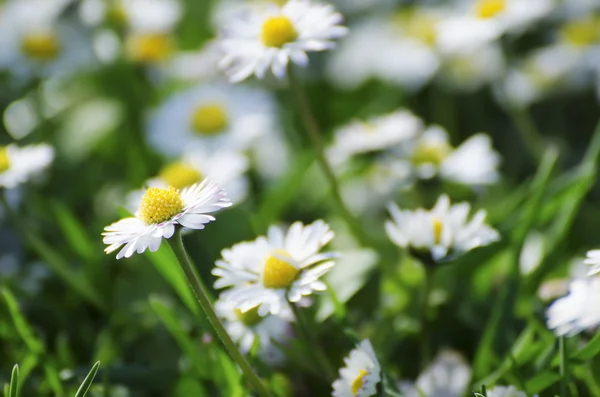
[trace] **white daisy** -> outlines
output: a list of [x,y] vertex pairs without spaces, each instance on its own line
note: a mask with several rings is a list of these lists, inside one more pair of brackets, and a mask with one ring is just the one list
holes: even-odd
[[586,258],[584,261],[585,264],[590,266],[590,268],[588,272],[588,276],[595,275],[599,273],[600,273],[600,250],[591,250],[586,253]]
[[217,83],[209,85],[200,85],[174,95],[163,103],[150,117],[147,129],[149,143],[159,152],[169,156],[180,156],[188,149],[192,150],[198,147],[206,147],[212,150],[223,148],[230,150],[245,150],[259,137],[276,129],[276,114],[275,105],[270,94],[259,89]]
[[560,336],[567,335],[571,336],[591,328],[596,328],[600,323],[600,311],[597,305],[591,304],[589,302],[597,302],[600,297],[600,279],[597,275],[584,278],[577,278],[571,281],[569,288],[569,294],[553,302],[548,308],[546,312],[547,320],[547,326]]
[[234,302],[220,297],[215,303],[215,310],[217,314],[223,321],[224,326],[231,337],[240,347],[242,354],[248,354],[256,342],[259,343],[258,352],[259,356],[266,362],[273,364],[282,362],[285,357],[273,342],[284,343],[292,334],[291,320],[293,322],[293,316],[290,309],[284,310],[276,316],[270,316],[262,317],[258,315],[258,309],[255,308],[243,313],[235,306]]
[[347,29],[341,25],[342,17],[332,6],[312,3],[308,0],[291,0],[282,6],[272,4],[263,9],[255,9],[230,21],[223,30],[221,41],[224,57],[220,64],[227,74],[231,82],[239,82],[254,74],[259,78],[263,78],[269,68],[280,79],[285,77],[287,66],[290,60],[294,63],[305,67],[308,63],[307,52],[328,50],[335,46],[334,40],[346,34]]
[[352,156],[356,154],[382,150],[399,145],[416,137],[422,128],[422,121],[408,110],[399,110],[385,115],[374,117],[366,121],[357,120],[349,124],[338,129],[334,133],[334,141],[331,147],[328,151],[328,157],[334,166],[343,164]]
[[24,79],[34,75],[47,77],[58,74],[67,74],[85,66],[89,66],[94,60],[86,34],[78,26],[62,16],[71,0],[11,0],[0,5],[0,69],[9,69],[17,79]]
[[54,150],[50,145],[42,144],[20,147],[13,144],[4,147],[0,146],[0,187],[11,189],[22,183],[23,183],[39,174],[51,164],[54,158]]
[[418,377],[416,383],[406,382],[401,385],[402,392],[405,397],[435,396],[454,397],[459,397],[465,395],[471,378],[471,370],[469,366],[461,355],[452,351],[441,351],[433,361]]
[[169,60],[169,64],[167,68],[167,74],[173,79],[186,82],[204,82],[217,80],[221,75],[218,69],[218,64],[221,58],[221,53],[218,42],[215,39],[205,43],[201,49],[194,51],[186,51],[173,54]]
[[368,397],[376,395],[381,386],[382,379],[380,366],[369,340],[365,338],[356,348],[351,351],[349,356],[344,359],[345,366],[339,370],[340,376],[333,384],[333,397]]
[[526,393],[518,390],[516,387],[511,385],[512,386],[496,386],[486,391],[488,397],[527,397]]
[[[163,167],[157,176],[147,181],[143,186],[165,188],[170,186],[180,190],[200,182],[205,178],[215,182],[226,191],[229,198],[233,203],[240,203],[247,195],[249,183],[245,173],[248,169],[249,163],[246,157],[239,153],[231,151],[220,151],[211,153],[207,150],[201,148],[189,152],[180,160],[169,163]],[[145,191],[140,189],[128,194],[128,207],[133,211],[138,208]]]
[[485,224],[486,210],[479,210],[469,221],[470,204],[465,202],[451,205],[448,196],[442,195],[431,210],[418,209],[413,211],[407,210],[400,210],[395,204],[391,203],[388,208],[393,219],[386,222],[385,227],[389,238],[396,244],[428,262],[449,259],[478,247],[488,245],[500,238],[497,231]]
[[473,52],[467,52],[447,55],[442,58],[442,66],[440,70],[439,80],[447,87],[464,92],[471,92],[480,88],[484,85],[494,82],[503,77],[506,68],[504,56],[500,47],[496,42],[482,47]]
[[309,225],[304,225],[300,222],[294,222],[286,232],[276,226],[271,226],[266,237],[262,236],[251,242],[242,242],[222,251],[222,259],[218,260],[212,274],[219,277],[213,287],[218,288],[232,287],[221,294],[224,298],[232,300],[243,313],[257,307],[259,316],[264,316],[270,313],[276,315],[287,307],[287,301],[297,302],[304,296],[308,296],[314,291],[325,291],[326,285],[318,279],[334,266],[332,259],[338,255],[336,253],[318,253],[333,237],[334,233],[324,221],[318,220]]
[[109,246],[105,249],[105,253],[110,253],[125,245],[117,254],[117,259],[132,256],[134,252],[143,253],[148,247],[152,253],[157,251],[161,244],[163,238],[169,238],[173,236],[177,225],[192,229],[203,229],[206,223],[216,220],[209,214],[231,205],[231,203],[224,192],[213,182],[206,180],[180,191],[172,187],[164,188],[149,188],[146,192],[134,217],[125,218],[105,228],[103,242]]

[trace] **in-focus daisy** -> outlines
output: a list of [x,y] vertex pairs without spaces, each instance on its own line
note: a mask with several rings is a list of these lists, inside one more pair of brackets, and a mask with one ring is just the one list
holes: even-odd
[[408,382],[403,382],[401,385],[402,394],[406,397],[435,396],[454,397],[459,397],[465,395],[471,378],[471,370],[469,366],[461,355],[452,351],[441,351],[433,361],[418,377],[416,383]]
[[380,382],[382,381],[381,370],[379,363],[370,342],[367,338],[361,342],[356,348],[351,351],[349,356],[344,359],[345,367],[340,369],[340,377],[333,384],[333,397],[366,397],[375,396],[381,388]]
[[220,64],[227,74],[231,82],[238,82],[252,75],[263,78],[269,68],[280,79],[285,77],[287,66],[290,61],[304,67],[309,63],[307,52],[328,50],[335,46],[334,40],[346,34],[347,29],[341,25],[343,17],[330,5],[319,4],[306,0],[291,0],[281,6],[270,4],[264,8],[257,8],[232,19],[223,29],[221,41],[224,57]]
[[328,152],[328,157],[334,165],[342,164],[350,157],[356,154],[382,150],[396,146],[411,139],[415,138],[422,128],[422,121],[408,110],[399,110],[392,113],[375,117],[365,121],[357,120],[336,130],[334,134],[334,141]]
[[215,310],[217,314],[223,321],[224,325],[232,339],[240,346],[240,349],[243,354],[248,354],[253,347],[254,343],[258,342],[258,354],[264,361],[273,364],[283,361],[284,355],[273,342],[284,343],[292,334],[291,320],[293,322],[293,316],[290,309],[283,310],[276,316],[267,316],[263,317],[258,315],[258,307],[245,312],[241,312],[232,301],[221,297],[215,303]]
[[208,180],[199,183],[180,191],[172,187],[164,188],[149,188],[144,195],[134,217],[125,218],[106,227],[103,236],[103,242],[109,246],[104,251],[109,254],[124,245],[117,255],[117,259],[132,256],[134,252],[143,253],[148,247],[152,253],[157,251],[163,239],[172,237],[178,225],[191,229],[203,229],[206,223],[216,220],[209,214],[232,205],[226,195],[215,183]]
[[259,316],[264,316],[270,313],[276,315],[287,307],[287,301],[298,302],[303,296],[307,296],[316,291],[325,291],[326,285],[318,279],[334,266],[333,260],[337,255],[331,252],[323,253],[318,252],[333,238],[334,233],[324,221],[318,220],[309,225],[303,225],[300,221],[292,224],[287,232],[276,226],[270,226],[267,236],[262,236],[251,242],[242,242],[222,251],[222,259],[218,260],[212,274],[219,277],[213,286],[218,289],[232,287],[222,293],[223,298],[231,300],[243,313],[258,307]]
[[408,250],[413,254],[428,263],[452,258],[478,247],[488,245],[500,238],[496,230],[485,224],[486,210],[479,210],[469,221],[470,204],[465,202],[451,205],[448,196],[442,195],[431,210],[418,209],[413,211],[407,210],[400,210],[395,204],[391,203],[388,208],[393,219],[386,222],[385,227],[389,237],[398,246]]
[[149,120],[147,131],[150,144],[159,152],[169,156],[180,156],[186,151],[204,147],[213,150],[224,148],[228,150],[245,150],[260,137],[276,128],[276,111],[272,97],[266,92],[259,89],[223,84],[212,84],[210,85],[200,85],[174,95],[168,99],[154,112]]
[[52,162],[54,158],[54,150],[50,145],[44,144],[40,144],[20,147],[14,144],[11,144],[5,147],[0,146],[0,187],[11,189],[37,175],[48,167]]
[[516,387],[511,385],[512,386],[496,386],[492,388],[487,390],[487,396],[490,397],[527,397],[526,393],[522,391],[519,391]]
[[588,275],[594,275],[600,273],[600,250],[591,250],[586,253],[586,258],[584,261],[585,264],[590,266],[589,270]]
[[572,336],[588,329],[595,328],[600,324],[600,310],[597,305],[589,303],[592,302],[597,302],[600,297],[600,279],[597,275],[583,278],[576,278],[570,282],[568,295],[558,299],[549,306],[546,312],[548,328],[552,329],[558,336],[567,335]]
[[[248,190],[248,180],[245,174],[249,166],[247,158],[241,153],[230,151],[220,151],[211,153],[203,148],[188,152],[182,159],[167,164],[161,170],[157,176],[146,181],[143,186],[165,188],[170,186],[180,190],[206,179],[213,181],[225,190],[230,200],[234,203],[239,203],[246,197]],[[128,194],[128,207],[133,211],[137,209],[144,194],[144,190],[137,190]]]

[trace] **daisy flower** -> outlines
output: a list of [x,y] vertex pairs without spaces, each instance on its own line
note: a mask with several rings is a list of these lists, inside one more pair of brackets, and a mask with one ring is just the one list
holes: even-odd
[[[226,191],[229,198],[233,203],[240,203],[247,195],[249,183],[245,173],[248,169],[249,163],[246,157],[240,153],[229,151],[220,151],[212,153],[205,149],[198,149],[189,152],[181,159],[167,164],[162,168],[157,176],[145,182],[144,186],[151,187],[166,188],[170,186],[180,190],[200,182],[206,178],[216,183]],[[145,191],[140,189],[129,193],[127,201],[128,207],[133,211],[138,208]]]
[[0,188],[4,188],[11,189],[22,183],[23,183],[39,174],[51,164],[54,158],[54,150],[50,145],[42,144],[20,147],[13,144],[4,147],[0,146]]
[[597,275],[584,278],[576,278],[570,282],[568,295],[558,299],[551,304],[546,311],[547,323],[548,328],[553,330],[559,336],[567,335],[571,336],[591,328],[596,328],[600,323],[600,311],[596,305],[590,304],[590,302],[597,302],[600,297],[600,279]]
[[144,195],[134,217],[125,218],[105,228],[103,242],[109,246],[104,251],[109,254],[124,245],[117,255],[117,259],[132,256],[134,252],[143,253],[148,247],[152,253],[158,250],[163,239],[172,237],[178,225],[191,229],[203,229],[206,223],[216,220],[209,214],[231,205],[231,203],[224,192],[214,183],[208,180],[204,181],[180,191],[172,187],[164,188],[149,188]]
[[386,231],[390,239],[398,246],[408,250],[413,254],[427,263],[450,259],[478,247],[488,245],[498,240],[500,236],[496,230],[485,224],[486,210],[479,210],[469,221],[470,204],[465,202],[451,205],[449,197],[443,194],[438,200],[434,207],[430,210],[418,209],[413,211],[407,210],[400,210],[395,204],[391,203],[388,208],[392,217],[385,225]]
[[328,50],[335,46],[334,40],[345,35],[348,30],[341,25],[342,17],[332,6],[313,3],[308,0],[291,0],[281,6],[271,4],[264,8],[256,8],[233,19],[223,29],[221,43],[224,55],[220,65],[225,71],[231,82],[240,82],[253,74],[262,79],[270,67],[275,76],[281,79],[285,77],[287,66],[290,60],[297,65],[304,66],[308,64],[307,52]]
[[471,370],[469,366],[461,355],[452,351],[443,351],[437,355],[433,361],[418,377],[416,383],[408,382],[402,382],[401,387],[403,396],[408,397],[433,396],[458,397],[465,395],[471,378]]
[[516,387],[511,385],[512,386],[496,386],[492,388],[487,390],[487,396],[490,397],[527,397],[526,393],[518,390]]
[[255,342],[259,343],[258,352],[259,356],[267,363],[275,364],[283,361],[284,355],[273,342],[284,343],[292,334],[292,329],[291,324],[293,317],[291,310],[283,310],[276,316],[269,316],[263,317],[258,315],[258,309],[255,308],[243,313],[235,306],[234,302],[220,297],[215,303],[215,310],[217,314],[222,320],[224,326],[234,342],[238,344],[243,354],[248,354],[252,348]]
[[318,220],[309,225],[304,225],[300,222],[294,222],[286,232],[277,226],[270,226],[267,236],[262,236],[251,242],[242,242],[222,251],[222,259],[218,260],[212,274],[218,277],[213,287],[218,288],[232,287],[222,293],[223,297],[232,301],[244,313],[257,307],[259,316],[264,316],[270,313],[276,315],[287,307],[287,302],[298,302],[304,296],[308,296],[314,291],[325,291],[326,285],[318,279],[334,266],[333,258],[338,254],[318,252],[333,238],[334,233],[324,221]]
[[340,376],[333,384],[333,397],[366,397],[375,396],[378,392],[382,379],[380,366],[370,342],[367,338],[361,342],[356,348],[351,351],[349,356],[344,359],[345,366],[339,370]]
[[266,92],[259,89],[217,83],[209,85],[200,85],[174,95],[166,100],[150,117],[147,129],[149,143],[159,152],[169,156],[180,156],[187,150],[193,150],[199,147],[206,147],[212,150],[223,148],[230,150],[244,150],[253,144],[257,138],[276,129],[276,110],[272,97]]
[[590,266],[589,273],[588,271],[588,276],[596,275],[596,274],[600,273],[600,250],[591,250],[586,253],[586,258],[584,261],[585,264]]

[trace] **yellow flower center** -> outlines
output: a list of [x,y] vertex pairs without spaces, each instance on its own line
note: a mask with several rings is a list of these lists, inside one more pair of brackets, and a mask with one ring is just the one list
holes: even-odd
[[432,222],[433,224],[434,243],[436,244],[440,244],[442,235],[443,225],[442,221],[438,218],[434,217]]
[[142,34],[138,35],[133,35],[128,38],[127,47],[129,55],[134,61],[141,62],[158,62],[167,59],[172,50],[170,37],[164,34]]
[[412,154],[411,157],[412,163],[418,166],[428,164],[440,165],[451,151],[450,145],[445,142],[421,142]]
[[291,264],[279,258],[284,257],[292,258],[286,251],[280,250],[275,250],[266,260],[263,272],[263,285],[267,288],[271,288],[275,289],[280,288],[288,288],[296,278],[298,274],[298,269]]
[[21,42],[21,48],[24,54],[33,59],[44,61],[49,61],[53,59],[58,55],[60,48],[58,39],[55,34],[38,32],[36,33],[28,33],[23,36]]
[[560,33],[564,41],[574,46],[587,46],[592,45],[600,41],[600,17],[596,16],[591,16],[584,19],[572,21],[564,25],[561,29]]
[[2,173],[6,171],[10,168],[10,159],[9,159],[7,147],[0,147],[0,173]]
[[169,186],[171,186],[177,189],[182,189],[199,182],[202,180],[202,175],[199,171],[185,163],[179,162],[174,162],[164,167],[159,174],[159,178]]
[[179,191],[173,187],[166,188],[148,188],[143,197],[139,209],[139,217],[147,224],[157,224],[168,220],[183,210],[184,205]]
[[506,0],[479,0],[476,7],[477,16],[482,19],[487,19],[491,18],[495,16],[504,10],[506,6]]
[[258,306],[246,312],[242,312],[238,309],[235,310],[236,315],[241,322],[250,327],[254,326],[261,322],[264,318],[258,314]]
[[435,45],[437,36],[436,21],[437,20],[430,15],[413,9],[399,13],[396,18],[397,23],[402,29],[405,35],[414,39],[418,40],[431,47]]
[[261,37],[264,45],[268,47],[273,47],[280,48],[287,43],[292,42],[298,38],[298,34],[291,20],[285,16],[281,15],[282,16],[270,17],[263,24]]
[[201,135],[215,135],[226,129],[229,123],[228,116],[223,106],[217,103],[210,103],[196,108],[192,115],[191,123],[194,130]]
[[356,396],[363,386],[363,381],[364,377],[368,374],[368,371],[362,368],[359,372],[358,376],[354,379],[351,385],[351,391],[353,396]]

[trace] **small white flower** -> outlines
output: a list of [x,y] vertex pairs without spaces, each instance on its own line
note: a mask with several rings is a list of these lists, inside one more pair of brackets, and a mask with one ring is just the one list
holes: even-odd
[[223,84],[212,84],[210,85],[200,85],[174,95],[163,103],[154,113],[149,120],[147,132],[150,144],[159,152],[169,156],[180,156],[187,150],[191,150],[201,147],[207,147],[212,150],[223,148],[230,150],[245,150],[262,135],[270,132],[276,128],[276,117],[275,104],[268,93],[259,89]]
[[393,242],[400,247],[410,250],[419,255],[424,255],[434,261],[449,259],[478,247],[488,245],[500,238],[497,231],[485,224],[486,210],[479,210],[469,221],[470,204],[465,202],[451,205],[448,196],[442,195],[431,210],[418,209],[414,211],[406,210],[400,210],[395,204],[391,203],[388,208],[392,217],[391,221],[386,222],[385,227],[388,235]]
[[328,157],[334,165],[342,164],[350,157],[356,154],[382,150],[399,145],[416,137],[422,128],[422,121],[408,110],[399,110],[392,113],[380,116],[374,117],[366,121],[354,121],[347,125],[336,130],[334,134],[334,141],[331,148],[328,151]]
[[588,271],[588,276],[596,275],[596,274],[600,273],[600,250],[591,250],[586,253],[586,258],[584,261],[585,264],[590,266],[589,273]]
[[434,396],[455,397],[463,396],[468,388],[471,377],[471,369],[462,356],[455,352],[449,351],[443,351],[437,355],[433,362],[419,375],[415,384],[408,382],[401,385],[403,395],[407,397]]
[[569,294],[553,302],[548,308],[546,313],[547,319],[547,326],[560,336],[567,335],[572,336],[590,328],[594,328],[600,325],[600,311],[597,305],[590,303],[597,302],[600,298],[600,278],[597,276],[573,279],[569,286]]
[[105,253],[110,253],[125,245],[117,254],[117,259],[132,256],[134,252],[143,253],[148,247],[152,253],[158,250],[163,238],[169,238],[173,236],[177,225],[192,229],[202,230],[206,224],[216,219],[209,214],[231,205],[231,203],[224,192],[213,182],[205,180],[181,191],[172,187],[166,188],[149,188],[146,192],[134,217],[125,218],[105,228],[103,242],[109,246],[105,249]]
[[479,48],[475,51],[455,54],[450,54],[444,57],[439,78],[446,85],[453,89],[465,92],[472,92],[480,88],[484,85],[494,82],[503,77],[505,72],[506,64],[503,53],[500,47],[496,42]]
[[332,259],[336,257],[336,253],[318,253],[333,238],[334,234],[323,220],[319,220],[305,226],[300,222],[293,223],[287,232],[276,226],[270,227],[266,237],[262,236],[251,242],[242,242],[222,251],[222,259],[218,260],[212,274],[219,277],[213,287],[218,288],[232,287],[222,293],[223,297],[233,301],[242,312],[246,312],[258,306],[258,314],[263,317],[269,313],[276,315],[287,307],[287,301],[298,302],[303,296],[307,296],[316,291],[325,291],[326,285],[318,279],[334,266]]
[[379,363],[369,340],[365,339],[354,349],[350,352],[349,356],[344,359],[345,366],[339,370],[340,376],[333,384],[333,397],[366,397],[375,396],[378,392],[378,385],[382,382],[381,373],[381,369]]
[[307,52],[328,50],[335,46],[334,40],[346,34],[347,29],[341,25],[342,17],[332,6],[312,3],[308,0],[291,0],[282,6],[271,4],[267,7],[252,9],[229,22],[223,30],[221,41],[224,57],[220,64],[227,74],[231,82],[239,82],[254,74],[259,78],[263,78],[269,68],[280,79],[285,77],[289,61],[304,67],[309,63]]
[[48,167],[52,162],[54,158],[54,150],[50,145],[42,144],[20,147],[13,144],[3,147],[0,146],[0,187],[11,189],[22,183],[34,177]]
[[518,390],[516,387],[511,385],[512,386],[496,386],[488,390],[487,391],[487,396],[490,397],[527,397],[526,393]]
[[265,362],[273,364],[282,362],[285,357],[273,342],[284,343],[292,334],[292,328],[290,324],[294,317],[289,309],[281,311],[277,316],[270,316],[262,317],[258,315],[258,309],[255,308],[243,313],[235,306],[234,302],[220,297],[215,303],[215,310],[217,314],[223,321],[224,326],[231,337],[240,347],[242,354],[248,354],[257,340],[259,344],[258,354]]
[[[161,170],[157,176],[147,181],[144,186],[151,187],[166,188],[170,186],[180,190],[200,182],[205,178],[215,182],[226,191],[229,198],[235,204],[240,203],[247,195],[249,183],[245,173],[248,169],[249,163],[246,157],[240,153],[231,151],[220,151],[212,153],[205,149],[197,149],[189,152],[180,160],[168,164]],[[138,207],[145,192],[144,190],[137,190],[128,194],[127,204],[130,210],[135,211]]]

